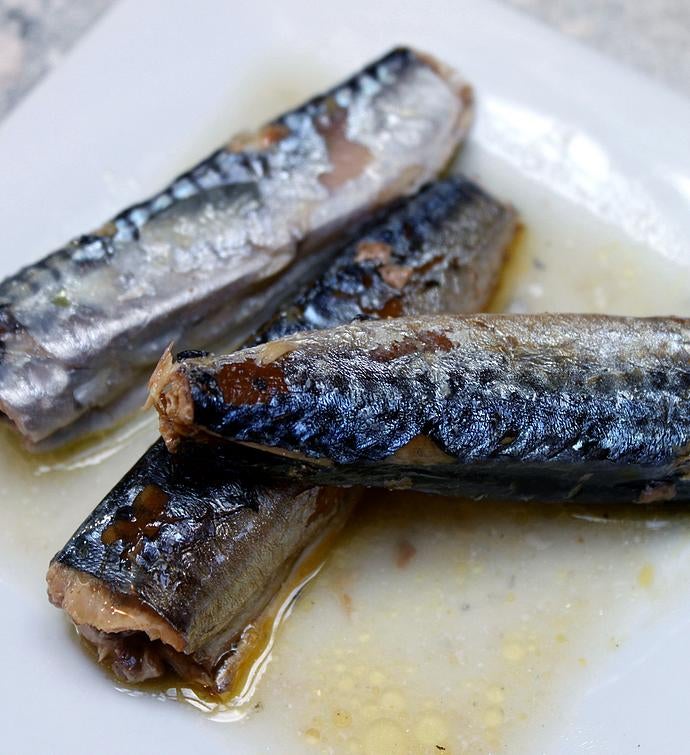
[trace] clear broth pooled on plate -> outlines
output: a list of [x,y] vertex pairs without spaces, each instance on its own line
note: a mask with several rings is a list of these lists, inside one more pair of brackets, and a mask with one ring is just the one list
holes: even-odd
[[[317,577],[297,597],[289,590],[281,623],[248,691],[232,704],[208,705],[186,690],[139,694],[187,699],[219,721],[237,721],[225,729],[229,748],[237,725],[251,741],[287,752],[472,752],[520,751],[520,741],[535,746],[545,722],[556,720],[578,691],[588,689],[610,656],[624,646],[628,637],[661,611],[690,597],[683,577],[689,558],[688,513],[636,509],[621,511],[452,501],[415,495],[372,491],[360,506]],[[495,302],[495,308],[517,311],[573,310],[636,314],[690,314],[687,270],[633,243],[587,213],[484,157],[480,179],[500,196],[512,198],[527,227]],[[83,518],[155,437],[155,425],[148,422],[142,430],[101,450],[103,455],[49,460],[28,457],[3,433],[0,460],[0,494],[14,505],[7,507],[0,560],[32,590],[42,585],[47,562]],[[76,643],[65,651],[80,653]]]

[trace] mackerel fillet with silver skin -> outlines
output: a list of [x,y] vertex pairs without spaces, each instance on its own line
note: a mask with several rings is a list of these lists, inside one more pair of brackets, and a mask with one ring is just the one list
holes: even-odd
[[132,206],[95,231],[76,238],[62,248],[0,283],[0,417],[11,423],[31,449],[44,450],[103,429],[144,403],[146,379],[165,346],[174,340],[179,347],[208,347],[222,338],[227,347],[237,345],[261,321],[304,280],[299,266],[327,263],[321,251],[329,239],[392,198],[412,192],[437,175],[448,162],[472,119],[472,90],[453,71],[424,53],[397,48],[338,86],[251,133],[238,136],[148,200]]

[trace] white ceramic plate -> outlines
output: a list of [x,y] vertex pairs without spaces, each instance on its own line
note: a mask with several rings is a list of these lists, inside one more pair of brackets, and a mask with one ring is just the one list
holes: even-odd
[[[511,309],[561,309],[690,314],[690,104],[661,88],[491,3],[451,0],[424,4],[399,0],[288,3],[161,0],[123,0],[0,128],[0,275],[7,275],[155,189],[241,128],[250,127],[343,77],[397,42],[406,42],[430,51],[462,70],[477,88],[480,105],[477,125],[461,166],[520,208],[529,230],[502,300]],[[0,491],[3,514],[0,551],[2,752],[341,752],[367,746],[366,735],[351,746],[326,721],[318,738],[303,736],[309,723],[298,679],[291,690],[290,664],[276,659],[282,694],[272,693],[270,672],[256,690],[265,708],[239,724],[221,724],[184,705],[124,694],[81,651],[61,615],[46,602],[43,576],[50,557],[147,444],[154,432],[149,425],[104,462],[76,472],[62,468],[47,473],[4,438],[0,438]],[[681,528],[658,520],[616,536],[583,559],[556,534],[535,530],[514,540],[514,558],[561,549],[586,611],[582,626],[573,622],[561,655],[534,656],[522,673],[531,697],[520,702],[527,711],[470,751],[674,753],[687,750],[690,661],[687,639],[690,622],[690,540]],[[300,653],[300,640],[319,643],[319,621],[347,644],[349,629],[327,605],[322,620],[299,607],[286,627],[284,648]],[[544,568],[558,566],[558,554],[520,571],[526,584],[523,601],[537,611]],[[508,700],[485,711],[483,727],[499,727],[500,717],[518,709]],[[375,572],[360,588],[377,601]],[[443,737],[457,740],[459,723],[455,718]],[[551,610],[564,595],[551,586]],[[479,623],[503,620],[487,609]],[[438,700],[453,694],[439,683]],[[325,590],[316,583],[313,601]],[[464,679],[462,664],[453,684]],[[505,656],[520,655],[511,644]],[[424,666],[411,645],[409,655]]]

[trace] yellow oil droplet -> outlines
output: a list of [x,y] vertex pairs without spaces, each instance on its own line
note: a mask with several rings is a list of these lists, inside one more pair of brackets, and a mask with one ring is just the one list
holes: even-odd
[[505,602],[507,603],[511,603],[515,602],[516,598],[515,593],[513,592],[508,592],[506,595]]
[[314,728],[310,728],[304,732],[304,736],[305,740],[308,744],[315,745],[320,742],[320,732]]
[[499,687],[494,685],[489,687],[486,691],[486,699],[491,703],[495,704],[499,704],[503,702],[504,698],[504,691]]
[[430,748],[438,745],[442,745],[448,736],[448,726],[446,722],[440,715],[433,713],[428,713],[421,717],[414,728],[414,732],[415,736],[420,743]]
[[333,719],[336,727],[341,728],[346,728],[352,725],[352,718],[351,714],[347,711],[343,710],[337,710],[334,712]]
[[514,642],[510,642],[503,645],[503,655],[508,661],[515,662],[521,661],[525,657],[526,651],[523,645]]
[[360,643],[367,643],[371,639],[371,635],[368,633],[361,633],[358,638]]
[[587,659],[583,657],[579,657],[581,658],[578,658],[578,662],[582,667],[586,667],[588,662],[587,663]]
[[569,642],[568,641],[568,639],[566,635],[562,633],[558,633],[555,638],[557,642],[561,644]]
[[346,670],[346,666],[343,664],[336,664],[335,669],[335,670],[337,673],[341,673],[345,671]]
[[405,699],[401,693],[391,690],[384,693],[381,698],[381,705],[384,710],[391,712],[400,711],[405,708]]
[[499,708],[489,708],[484,715],[484,722],[487,727],[491,728],[495,728],[499,726],[503,723],[504,719],[503,711]]
[[637,580],[638,585],[643,588],[649,588],[652,586],[654,579],[654,569],[653,565],[649,563],[645,563],[638,573]]
[[349,691],[353,689],[355,685],[355,680],[350,676],[345,676],[338,680],[337,688],[342,691]]
[[364,751],[371,755],[376,755],[400,753],[405,752],[405,744],[406,746],[404,731],[395,722],[389,719],[378,719],[371,724],[364,737]]

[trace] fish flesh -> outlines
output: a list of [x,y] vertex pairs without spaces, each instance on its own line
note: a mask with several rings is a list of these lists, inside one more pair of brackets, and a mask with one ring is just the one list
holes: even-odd
[[[295,265],[315,265],[314,252],[325,247],[327,240],[390,199],[415,191],[445,166],[472,121],[472,90],[453,70],[423,53],[399,47],[343,83],[251,133],[239,135],[153,197],[127,209],[94,232],[82,235],[37,263],[0,282],[0,413],[35,451],[50,448],[112,425],[118,417],[144,402],[146,380],[166,344],[209,346],[221,338],[236,345],[291,291],[284,277]],[[293,272],[293,294],[305,276]]]
[[276,473],[323,484],[404,487],[435,493],[508,499],[651,502],[690,500],[690,320],[675,318],[631,318],[590,315],[545,314],[423,317],[361,322],[315,333],[296,334],[227,356],[162,361],[152,383],[152,399],[160,412],[162,436],[173,450],[181,437],[213,436],[243,443],[270,453],[259,455],[258,466],[275,464]]
[[[98,648],[100,660],[127,682],[160,676],[170,666],[183,678],[218,693],[236,689],[238,674],[256,654],[257,627],[271,621],[283,599],[280,585],[293,585],[300,568],[344,523],[357,496],[357,490],[322,489],[297,481],[259,483],[249,464],[238,463],[237,447],[225,443],[214,449],[195,443],[171,456],[160,439],[95,509],[51,563],[48,575],[49,600],[66,611],[86,640]],[[517,225],[516,213],[459,176],[427,185],[417,196],[396,203],[340,251],[324,275],[263,327],[253,341],[266,342],[289,333],[359,317],[376,318],[396,314],[481,309],[489,300]],[[188,351],[175,357],[183,361],[193,356]]]

